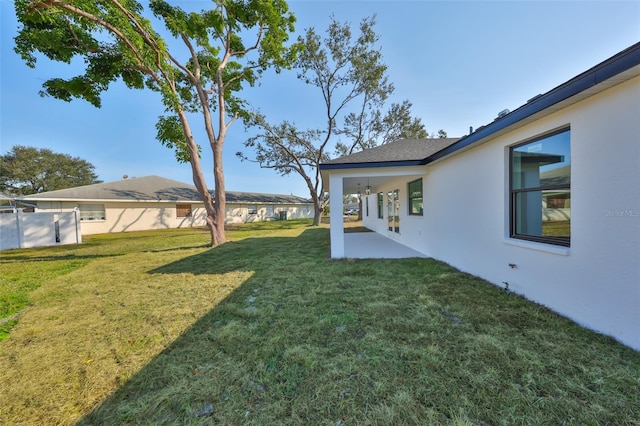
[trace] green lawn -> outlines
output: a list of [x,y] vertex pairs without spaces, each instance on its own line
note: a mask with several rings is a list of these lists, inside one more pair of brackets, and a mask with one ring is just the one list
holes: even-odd
[[562,221],[542,221],[542,236],[566,237],[570,237],[570,220],[566,220]]
[[488,283],[430,259],[378,260],[330,260],[327,227],[309,227],[309,222],[281,221],[232,227],[229,244],[208,250],[205,230],[176,230],[92,236],[83,245],[2,252],[2,316],[19,315],[7,338],[0,342],[0,370],[4,374],[0,394],[0,424],[55,425],[243,424],[262,425],[283,424],[370,425],[405,424],[503,425],[553,424],[596,425],[640,425],[640,354]]

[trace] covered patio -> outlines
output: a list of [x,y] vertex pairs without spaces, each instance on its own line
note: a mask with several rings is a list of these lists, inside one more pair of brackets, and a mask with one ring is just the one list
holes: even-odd
[[[397,241],[401,240],[407,244],[414,230],[417,236],[420,230],[416,228],[416,221],[411,221],[413,228],[404,228],[405,235],[401,235],[398,226],[408,214],[405,207],[408,202],[406,187],[407,182],[417,181],[425,178],[429,172],[427,161],[430,157],[455,143],[458,138],[441,138],[437,139],[402,139],[324,162],[320,166],[324,187],[329,189],[331,258],[395,258],[419,256],[424,257],[422,253],[412,250]],[[378,209],[369,216],[368,227],[376,232],[378,236],[354,236],[344,233],[343,208],[344,194],[357,194],[366,198],[369,203],[367,208]],[[386,221],[390,221],[393,225],[394,239],[386,238]],[[382,202],[373,198],[376,194],[383,198]],[[401,207],[401,197],[405,204]],[[375,223],[371,220],[375,216]]]
[[394,259],[401,258],[421,257],[424,258],[427,256],[380,234],[373,232],[345,232],[344,239],[345,257],[355,259],[378,258]]

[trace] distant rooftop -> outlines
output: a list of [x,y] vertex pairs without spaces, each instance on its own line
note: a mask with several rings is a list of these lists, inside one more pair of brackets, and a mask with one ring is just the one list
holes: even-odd
[[[83,186],[18,197],[16,199],[29,201],[60,200],[101,200],[124,201],[161,201],[184,202],[201,202],[202,200],[195,186],[181,182],[157,176],[145,176],[147,177],[132,178],[111,182]],[[226,191],[227,202],[234,203],[274,203],[307,204],[311,202],[307,199],[292,195],[272,194]]]

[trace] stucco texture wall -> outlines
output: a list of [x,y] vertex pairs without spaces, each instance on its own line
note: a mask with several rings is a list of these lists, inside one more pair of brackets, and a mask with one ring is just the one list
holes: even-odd
[[[640,122],[640,78],[635,78],[482,145],[431,166],[424,182],[426,254],[497,284],[509,283],[510,289],[551,308],[583,325],[612,336],[636,349],[640,349]],[[567,248],[509,239],[508,155],[510,146],[564,126],[571,126],[571,247]]]
[[[117,232],[124,232],[157,229],[196,227],[206,226],[206,211],[202,203],[177,203],[191,205],[192,212],[189,217],[177,217],[176,202],[130,202],[126,203],[92,202],[60,202],[38,201],[38,211],[71,211],[80,204],[93,204],[104,205],[105,211],[105,220],[81,221],[81,231],[83,235]],[[267,205],[227,204],[225,223],[243,223],[257,221],[280,219],[280,212],[286,212],[287,219],[313,218],[314,213],[312,205]],[[249,210],[257,212],[252,214]]]

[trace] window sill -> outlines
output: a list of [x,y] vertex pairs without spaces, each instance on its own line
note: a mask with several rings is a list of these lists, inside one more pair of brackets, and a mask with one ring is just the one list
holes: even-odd
[[559,255],[568,256],[570,253],[570,247],[557,246],[548,244],[529,241],[509,238],[504,240],[505,244],[529,249],[536,250]]

